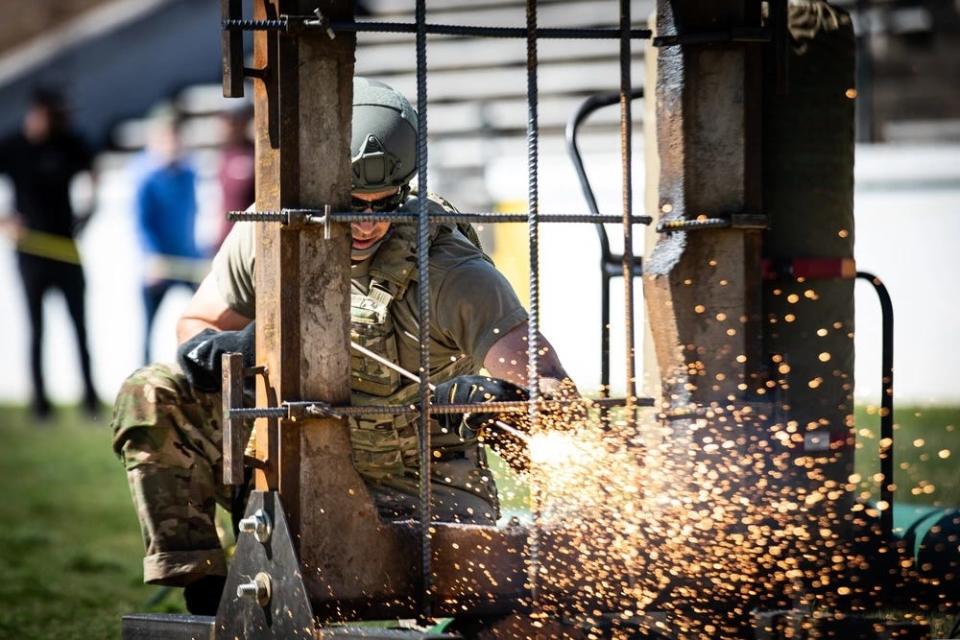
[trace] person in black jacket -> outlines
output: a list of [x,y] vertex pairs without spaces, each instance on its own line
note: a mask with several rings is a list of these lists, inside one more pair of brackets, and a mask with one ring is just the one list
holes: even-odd
[[80,137],[71,132],[64,101],[58,93],[48,90],[37,90],[24,117],[22,131],[0,142],[0,173],[9,176],[13,182],[15,211],[4,221],[3,230],[16,240],[18,264],[31,325],[31,343],[30,354],[33,392],[32,409],[36,418],[42,420],[49,417],[52,407],[46,391],[42,362],[43,320],[42,303],[45,292],[58,288],[63,294],[75,329],[84,386],[83,407],[92,418],[99,412],[100,403],[93,383],[85,317],[85,278],[74,237],[90,218],[90,212],[77,216],[71,204],[69,193],[71,181],[80,173],[92,171],[92,155]]

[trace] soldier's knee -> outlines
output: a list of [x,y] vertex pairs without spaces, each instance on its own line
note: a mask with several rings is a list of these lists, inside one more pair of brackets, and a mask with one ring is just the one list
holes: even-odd
[[176,402],[183,393],[190,392],[184,375],[167,364],[151,364],[138,369],[130,374],[123,383],[118,393],[116,407],[122,407],[125,401],[153,404],[160,402]]
[[112,426],[114,433],[114,451],[120,455],[129,441],[134,447],[156,440],[159,434],[144,433],[158,429],[172,428],[168,418],[169,408],[189,401],[190,390],[183,376],[168,365],[154,364],[138,369],[125,380],[118,392],[113,411]]

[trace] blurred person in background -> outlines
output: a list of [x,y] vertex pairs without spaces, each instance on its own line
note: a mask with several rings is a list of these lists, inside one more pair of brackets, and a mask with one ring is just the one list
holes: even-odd
[[160,112],[152,117],[149,127],[145,163],[141,165],[135,191],[135,208],[137,233],[144,256],[142,294],[145,316],[145,330],[143,350],[144,363],[149,363],[151,359],[150,349],[152,329],[157,312],[167,293],[176,286],[183,286],[195,291],[199,271],[203,268],[202,254],[197,245],[195,231],[197,214],[196,171],[184,153],[181,138],[181,121],[176,113]]
[[32,391],[31,407],[36,420],[46,420],[52,412],[52,405],[47,395],[42,359],[43,323],[43,297],[49,290],[58,289],[63,293],[76,336],[84,391],[83,407],[91,418],[96,418],[100,405],[92,378],[85,312],[85,278],[75,238],[89,220],[95,208],[93,201],[84,213],[75,212],[70,199],[70,184],[78,174],[89,173],[95,185],[91,152],[79,136],[72,132],[64,99],[57,91],[41,88],[33,96],[23,121],[21,131],[0,143],[0,173],[9,176],[13,184],[15,210],[3,222],[2,231],[16,242],[18,264],[26,300],[31,330],[30,354]]
[[225,111],[221,116],[224,133],[224,139],[218,173],[218,179],[222,196],[221,206],[223,215],[219,233],[214,248],[219,248],[234,224],[226,219],[227,212],[244,210],[255,201],[255,185],[254,181],[255,171],[254,146],[248,134],[253,114],[250,105],[244,105],[239,108]]

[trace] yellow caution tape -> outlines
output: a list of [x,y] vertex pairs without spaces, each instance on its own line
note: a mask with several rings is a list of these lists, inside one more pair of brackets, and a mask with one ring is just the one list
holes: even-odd
[[[22,253],[70,264],[81,265],[81,259],[75,240],[65,236],[21,228],[16,235],[16,250]],[[210,260],[203,258],[193,258],[165,255],[149,255],[147,259],[145,273],[146,279],[159,280],[181,280],[198,283],[202,281],[210,267]]]
[[38,231],[23,229],[17,236],[17,248],[19,252],[67,263],[79,265],[81,262],[79,253],[75,242],[72,238]]

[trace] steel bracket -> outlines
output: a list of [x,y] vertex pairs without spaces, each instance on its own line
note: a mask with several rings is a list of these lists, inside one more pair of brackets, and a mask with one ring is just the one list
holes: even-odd
[[[221,36],[221,55],[223,78],[223,96],[227,98],[239,98],[244,96],[244,77],[243,32],[223,29]],[[223,22],[241,18],[242,14],[242,0],[221,0],[221,11]]]
[[221,357],[222,385],[221,390],[223,431],[222,454],[223,481],[225,485],[236,486],[245,484],[244,465],[245,460],[249,463],[250,459],[244,456],[246,443],[242,412],[236,410],[244,408],[244,386],[246,377],[262,376],[268,389],[270,388],[267,368],[265,366],[243,367],[243,355],[238,353],[226,353]]
[[271,534],[261,542],[254,533],[240,533],[236,549],[216,618],[216,637],[246,639],[315,637],[315,625],[312,608],[300,572],[300,568],[280,498],[276,492],[253,491],[248,502],[245,517],[252,520],[266,516],[271,523]]

